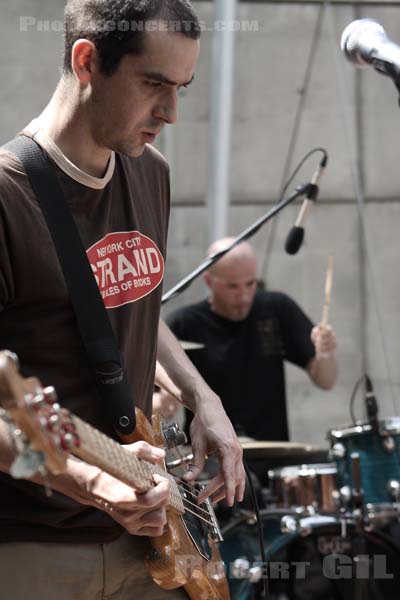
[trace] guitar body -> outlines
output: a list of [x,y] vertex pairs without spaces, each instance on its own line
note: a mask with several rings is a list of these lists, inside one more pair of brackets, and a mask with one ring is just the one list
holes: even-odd
[[[155,582],[163,589],[173,589],[183,586],[189,597],[193,600],[229,600],[230,595],[224,567],[220,555],[217,543],[209,538],[209,543],[211,550],[211,559],[204,559],[197,550],[186,528],[182,517],[172,510],[167,510],[168,521],[165,532],[162,536],[155,538],[149,538],[152,546],[152,551],[146,559],[148,570]],[[131,436],[123,438],[124,443],[131,443],[142,440],[159,447],[165,447],[165,441],[161,431],[160,418],[153,415],[152,426],[140,410],[136,408],[136,417],[137,425],[135,431]],[[159,465],[165,470],[165,464]]]
[[[104,434],[58,405],[56,392],[53,387],[42,388],[39,381],[33,378],[25,379],[19,374],[15,355],[6,351],[0,353],[0,407],[4,407],[9,417],[23,432],[32,452],[40,453],[45,459],[43,465],[51,472],[57,474],[65,471],[67,456],[73,455],[90,464],[95,465],[141,493],[151,489],[155,472],[168,478],[170,482],[170,495],[167,510],[168,523],[162,536],[150,539],[152,550],[145,559],[149,572],[157,584],[163,589],[174,589],[183,586],[191,600],[229,600],[230,596],[224,568],[217,544],[219,532],[211,506],[208,502],[198,506],[196,502],[198,491],[195,486],[187,484],[168,473],[163,460],[157,465],[144,461]],[[133,434],[122,439],[127,444],[143,440],[155,446],[166,447],[159,418],[153,416],[153,427],[140,410],[136,409],[137,426]]]

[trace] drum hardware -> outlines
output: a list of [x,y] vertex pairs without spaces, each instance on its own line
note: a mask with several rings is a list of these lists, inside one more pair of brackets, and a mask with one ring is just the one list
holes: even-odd
[[340,509],[341,505],[341,500],[340,491],[336,489],[334,489],[331,493],[331,495],[336,509],[335,513],[336,512]]
[[346,454],[346,449],[344,445],[342,443],[338,442],[339,443],[335,443],[329,453],[329,455],[332,459],[337,458],[345,458]]
[[336,513],[339,507],[336,480],[337,468],[332,462],[324,464],[312,464],[288,466],[268,471],[272,501],[278,507],[296,509],[303,516],[311,516],[317,513],[327,514]]
[[262,459],[266,461],[279,460],[296,460],[298,465],[299,461],[306,463],[317,460],[321,462],[326,461],[328,450],[325,448],[308,444],[294,442],[270,441],[257,440],[247,437],[238,436],[242,447],[245,460]]
[[339,497],[340,505],[345,509],[350,509],[352,498],[352,493],[350,487],[351,486],[345,485],[347,486],[342,486],[339,491]]
[[340,520],[340,525],[341,537],[343,538],[347,538],[348,527],[348,523],[346,519],[347,518],[342,517]]
[[258,583],[261,579],[263,575],[263,571],[261,565],[256,565],[252,566],[249,560],[245,558],[238,558],[231,563],[230,568],[230,576],[235,579],[245,579],[252,583]]
[[393,453],[396,448],[396,446],[394,438],[385,431],[386,432],[380,432],[381,437],[383,438],[382,441],[383,446],[387,452],[391,453],[392,451]]
[[221,530],[222,535],[224,535],[232,529],[236,528],[239,524],[245,524],[251,526],[255,525],[257,522],[257,518],[254,512],[246,510],[239,509],[238,516],[230,520]]
[[400,482],[397,480],[393,479],[389,481],[387,486],[388,490],[392,497],[397,504],[400,500]]
[[356,425],[330,431],[328,435],[331,445],[331,453],[337,468],[337,480],[341,506],[351,511],[358,507],[364,507],[365,526],[373,527],[387,524],[391,520],[399,520],[400,513],[400,418],[394,417],[374,422],[358,423]]
[[352,492],[352,504],[356,509],[362,507],[363,503],[363,493],[361,485],[361,475],[360,456],[356,451],[351,454],[351,469],[353,485]]
[[295,534],[301,537],[306,537],[311,534],[315,527],[325,525],[337,524],[337,518],[334,516],[327,516],[316,514],[312,516],[301,517],[293,515],[285,515],[280,522],[280,527],[281,533],[288,534]]
[[392,522],[394,522],[400,518],[399,505],[398,503],[373,504],[369,503],[365,505],[364,513],[365,529],[369,531],[375,530],[376,528],[385,526]]
[[303,537],[309,536],[311,532],[311,528],[302,524],[302,519],[293,516],[287,515],[282,517],[280,525],[281,531],[283,533],[293,534],[297,534]]

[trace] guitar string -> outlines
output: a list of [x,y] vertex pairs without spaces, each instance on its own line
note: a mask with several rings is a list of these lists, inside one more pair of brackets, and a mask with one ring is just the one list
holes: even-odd
[[[107,445],[109,450],[116,450],[116,459],[123,457],[124,461],[128,460],[131,467],[143,469],[145,475],[147,470],[147,475],[155,473],[173,480],[176,484],[178,488],[183,486],[184,490],[190,493],[194,498],[198,498],[200,494],[197,491],[192,485],[160,468],[160,467],[127,451],[118,444],[97,430],[93,430],[88,424],[75,417],[75,426],[78,424],[89,430],[88,433],[96,433],[96,436],[89,436],[94,438],[93,441],[105,442],[107,440],[108,444]],[[201,510],[205,511],[199,507]]]
[[202,509],[200,506],[181,496],[180,497],[182,500],[182,502],[190,505],[196,508],[197,511],[200,511],[204,513],[208,516],[210,516],[210,512],[205,509]]
[[193,511],[187,508],[186,507],[185,511],[190,513],[199,519],[203,521],[209,526],[215,528],[215,526],[213,522],[209,521],[203,517],[199,515]]
[[[139,464],[145,474],[146,470],[148,475],[157,473],[174,482],[177,489],[187,493],[190,493],[193,498],[198,498],[199,495],[194,487],[180,479],[165,471],[156,465],[138,457],[135,457],[138,461],[133,460],[134,455],[125,451],[123,455],[125,460],[128,458],[129,463],[134,467]],[[171,489],[171,494],[176,500],[180,500],[182,503],[185,511],[189,512],[203,521],[213,528],[214,524],[211,519],[209,521],[210,515],[208,508],[207,510],[185,498],[179,493],[178,495]],[[195,507],[196,511],[191,510],[187,507],[190,506]],[[119,450],[122,446],[116,446],[114,450]],[[207,516],[207,518],[198,513],[200,512]]]
[[[187,489],[195,498],[199,497],[201,492],[197,493],[197,490],[195,490],[194,486],[192,486],[183,480],[178,477],[168,474],[168,477],[173,478],[176,482],[181,482]],[[221,490],[222,486],[222,484],[214,493],[214,494]],[[209,515],[209,510],[207,509],[201,509],[208,513]],[[180,488],[181,486],[177,483],[177,487]],[[205,504],[207,502],[205,501],[200,504]],[[200,507],[200,505],[195,506]]]
[[[135,455],[125,451],[111,440],[96,430],[96,436],[91,436],[95,442],[99,441],[103,442],[107,441],[106,445],[110,450],[114,450],[116,459],[123,457],[123,462],[138,470],[142,469],[143,475],[150,475],[159,472],[160,475],[166,475],[168,479],[172,479],[175,484],[177,489],[191,494],[193,498],[198,498],[197,490],[189,484],[160,469],[160,467],[138,457],[133,460]],[[198,505],[190,501],[171,490],[171,495],[181,501],[185,512],[188,512],[204,522],[210,527],[215,527],[214,522],[202,516],[199,511],[211,518],[209,510],[205,510]],[[78,425],[82,428],[88,430],[88,433],[92,433],[92,428],[75,416],[74,422],[76,430]],[[195,507],[196,512],[187,507],[189,505]],[[184,485],[179,485],[177,481],[179,481]],[[82,435],[78,436],[82,439]]]
[[[187,512],[193,515],[201,520],[211,527],[215,527],[213,521],[200,515],[198,511],[205,513],[210,518],[210,513],[206,510],[202,508],[198,505],[188,500],[175,492],[171,489],[170,495],[175,499],[181,501],[185,512]],[[160,474],[170,480],[173,480],[176,484],[177,489],[182,488],[182,486],[178,485],[175,481],[175,477],[172,475],[163,471],[160,467],[146,461],[141,460],[142,465],[147,471],[147,475],[151,475],[155,473]],[[192,506],[196,508],[196,512],[187,507]],[[196,496],[195,494],[192,495]]]
[[186,491],[190,492],[193,497],[198,498],[201,492],[197,492],[193,485],[170,473],[153,464],[146,461],[146,467],[148,470],[148,474],[156,473],[166,478],[175,482],[178,488],[183,486]]
[[[167,473],[167,478],[175,483],[178,490],[180,489],[187,493],[190,493],[194,498],[198,498],[198,494],[196,492],[195,488],[184,482],[171,474]],[[210,517],[210,513],[208,509],[205,509],[184,497],[180,493],[178,497],[171,489],[171,494],[175,497],[182,500],[182,502],[190,505],[195,507],[197,511],[200,511],[209,517]],[[181,481],[187,488],[181,488],[183,487],[176,482]],[[212,520],[209,524],[213,525]],[[201,503],[205,505],[205,502]]]
[[[192,505],[196,507],[197,510],[200,510],[205,513],[209,516],[212,517],[208,508],[205,509],[201,508],[201,505],[199,505],[189,501],[189,500],[181,498]],[[196,496],[196,494],[192,493],[189,488],[188,492],[192,494],[195,497],[198,497],[198,495]],[[182,487],[177,484],[178,489],[182,489],[180,488]],[[205,501],[200,504],[206,504],[206,501]]]

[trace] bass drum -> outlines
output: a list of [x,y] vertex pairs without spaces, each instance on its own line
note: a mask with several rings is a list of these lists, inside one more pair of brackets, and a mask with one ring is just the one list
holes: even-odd
[[[398,600],[400,585],[400,529],[398,524],[359,536],[352,525],[343,526],[336,517],[317,515],[298,520],[302,532],[292,533],[281,533],[282,512],[278,514],[265,509],[261,514],[266,557],[270,571],[269,586],[271,600],[354,600],[358,598],[373,600]],[[261,562],[257,525],[249,520],[248,515],[243,515],[230,523],[222,531],[224,540],[220,545],[220,551],[226,567],[232,600],[260,600],[264,599],[261,575],[265,575],[265,569]],[[364,559],[360,561],[357,555],[362,555]]]

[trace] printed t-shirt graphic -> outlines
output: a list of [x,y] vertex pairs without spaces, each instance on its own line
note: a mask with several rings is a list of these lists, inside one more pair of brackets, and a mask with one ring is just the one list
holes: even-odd
[[156,244],[148,237],[137,231],[129,232],[116,232],[108,234],[87,250],[87,255],[106,308],[114,308],[138,300],[151,293],[162,281],[164,274],[164,259]]

